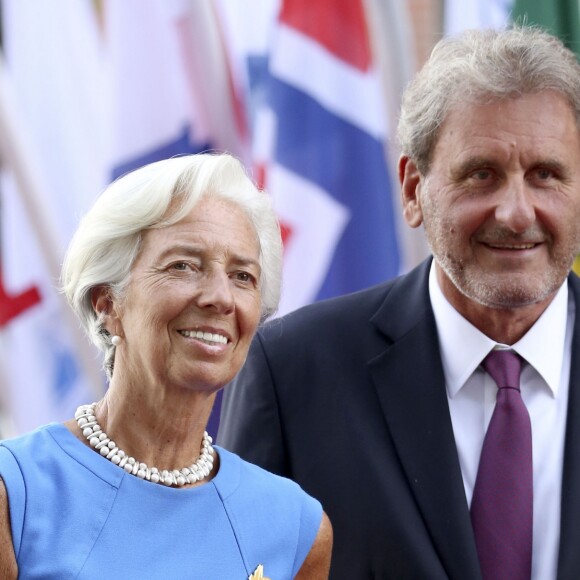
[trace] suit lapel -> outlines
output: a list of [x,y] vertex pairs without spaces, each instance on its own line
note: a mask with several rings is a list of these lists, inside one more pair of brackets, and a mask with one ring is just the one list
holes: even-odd
[[572,344],[572,354],[567,417],[562,485],[561,530],[558,569],[558,580],[578,579],[580,572],[580,551],[577,546],[580,539],[580,356],[578,356],[580,349],[580,282],[576,276],[572,274],[569,279],[569,287],[575,302],[576,310]]
[[465,579],[481,577],[450,417],[435,323],[428,295],[429,261],[410,274],[398,281],[373,319],[373,323],[393,342],[387,350],[369,364],[386,421],[407,478],[434,545],[450,578]]

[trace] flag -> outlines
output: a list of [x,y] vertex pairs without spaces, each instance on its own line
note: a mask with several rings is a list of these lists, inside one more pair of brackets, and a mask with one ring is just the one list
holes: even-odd
[[[207,150],[226,150],[240,157],[270,192],[280,216],[285,240],[285,282],[281,313],[312,301],[362,288],[393,276],[414,263],[400,223],[394,130],[400,95],[413,70],[406,12],[398,0],[299,0],[207,1],[181,0],[115,1],[66,0],[7,0],[3,5],[2,33],[8,70],[12,78],[21,115],[6,115],[12,119],[23,117],[21,134],[30,133],[32,146],[23,155],[38,177],[34,202],[21,193],[15,176],[6,170],[1,190],[0,361],[0,404],[9,405],[17,432],[27,430],[41,423],[71,416],[77,403],[94,400],[105,386],[88,378],[78,326],[70,325],[55,287],[62,254],[79,220],[109,181],[143,164],[175,155]],[[238,51],[240,37],[262,43],[260,57]],[[101,355],[91,352],[92,362],[98,364]]]
[[115,178],[144,164],[180,154],[195,153],[211,149],[226,150],[244,159],[247,135],[243,107],[239,102],[213,3],[182,0],[125,0],[121,2],[109,0],[103,3],[103,16],[107,41],[106,49],[110,78],[111,130],[111,177]]
[[513,0],[446,0],[444,6],[444,33],[448,36],[454,36],[466,29],[491,28],[502,28],[509,24],[510,20],[510,13],[513,7]]
[[559,38],[578,55],[580,51],[580,12],[578,0],[553,0],[549,2],[533,0],[515,0],[510,17],[514,21],[538,25]]
[[559,38],[577,54],[580,54],[580,8],[577,0],[557,0],[549,1],[527,0],[447,0],[445,6],[444,26],[446,35],[453,35],[470,28],[501,28],[513,22],[530,25],[538,25]]
[[[107,42],[107,61],[110,75],[111,137],[110,175],[112,179],[145,164],[178,155],[212,150],[227,151],[247,162],[249,149],[243,94],[237,87],[238,81],[229,61],[229,55],[214,3],[185,0],[122,0],[108,0],[103,5],[103,17]],[[207,429],[212,437],[217,434],[221,400],[220,393],[216,399]]]
[[103,169],[105,141],[99,67],[100,51],[96,20],[89,0],[63,0],[38,3],[31,0],[9,0],[3,3],[2,38],[6,64],[0,71],[0,161],[2,165],[0,200],[0,286],[1,402],[12,425],[2,435],[26,431],[46,422],[71,418],[77,405],[92,400],[103,391],[104,383],[97,357],[57,290],[59,267],[67,243],[75,228],[79,216],[93,200],[105,181]]
[[[239,25],[246,19],[253,34],[247,56],[253,125],[253,159],[257,177],[272,197],[282,225],[285,249],[282,298],[279,313],[283,314],[307,303],[364,288],[396,276],[404,267],[405,259],[402,255],[399,192],[396,183],[396,157],[392,156],[392,139],[395,122],[391,111],[397,110],[402,88],[412,73],[408,58],[400,58],[399,65],[407,67],[403,72],[392,70],[397,62],[393,54],[411,54],[411,49],[405,45],[406,18],[402,11],[395,13],[394,2],[365,2],[361,0],[285,0],[268,10],[273,20],[262,34],[263,44],[257,47],[254,14],[246,5],[242,10],[234,2],[224,3],[230,11],[230,19]],[[403,39],[390,56],[377,51],[376,38],[390,36]],[[371,23],[378,21],[380,30],[374,32]],[[264,9],[262,1],[256,11]],[[394,76],[385,78],[385,71]]]

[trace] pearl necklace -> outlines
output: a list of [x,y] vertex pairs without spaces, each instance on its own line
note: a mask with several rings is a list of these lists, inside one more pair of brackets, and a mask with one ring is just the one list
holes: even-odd
[[78,407],[75,414],[75,418],[79,427],[91,446],[114,464],[122,468],[128,473],[145,480],[170,486],[176,486],[180,487],[186,484],[201,481],[209,475],[213,467],[214,455],[211,436],[204,430],[200,456],[193,464],[180,470],[164,470],[160,471],[155,467],[149,467],[129,456],[115,444],[101,428],[97,421],[95,414],[96,402],[91,404]]

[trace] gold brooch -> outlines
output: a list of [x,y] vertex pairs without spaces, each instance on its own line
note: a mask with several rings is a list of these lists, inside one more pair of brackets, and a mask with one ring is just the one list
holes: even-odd
[[270,579],[264,576],[264,568],[262,564],[259,564],[254,572],[254,573],[249,576],[248,580],[270,580]]

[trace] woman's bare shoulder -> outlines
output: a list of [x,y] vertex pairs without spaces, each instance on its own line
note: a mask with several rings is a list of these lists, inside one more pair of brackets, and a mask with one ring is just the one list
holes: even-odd
[[323,512],[322,520],[315,541],[302,566],[296,577],[297,580],[327,580],[329,575],[333,538],[332,526],[327,515]]
[[10,525],[10,520],[8,498],[7,490],[1,477],[0,478],[0,578],[8,580],[17,579],[18,573],[17,565],[13,547]]

